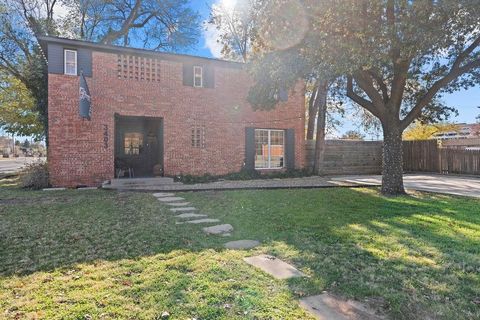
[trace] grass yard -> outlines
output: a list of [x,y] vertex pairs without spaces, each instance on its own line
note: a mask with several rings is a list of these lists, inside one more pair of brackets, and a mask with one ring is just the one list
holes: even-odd
[[[211,217],[233,225],[235,230],[230,240],[253,239],[262,241],[262,246],[249,251],[233,251],[221,249],[226,238],[204,235],[198,225],[176,225],[172,214],[152,196],[146,193],[120,193],[104,191],[72,191],[39,192],[19,190],[6,179],[0,182],[0,319],[159,319],[163,311],[168,311],[173,319],[313,319],[299,308],[297,298],[327,291],[366,302],[395,319],[480,319],[480,200],[422,193],[396,198],[382,198],[376,189],[322,189],[204,192],[180,194]],[[294,264],[311,277],[285,281],[275,280],[243,262],[242,258],[256,253],[273,254]]]

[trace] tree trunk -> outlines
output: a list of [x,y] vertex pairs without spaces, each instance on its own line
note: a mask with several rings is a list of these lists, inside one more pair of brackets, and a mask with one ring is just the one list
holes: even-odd
[[318,91],[318,87],[317,82],[314,87],[310,96],[308,110],[308,115],[307,132],[306,139],[309,140],[313,140],[315,128],[315,120],[317,116],[318,108],[318,103],[315,103]]
[[405,194],[403,179],[403,159],[402,136],[401,126],[399,121],[392,121],[383,125],[384,144],[383,149],[382,187],[381,192],[383,194],[392,196]]
[[328,81],[321,81],[318,87],[315,101],[316,109],[318,110],[317,123],[317,127],[315,149],[315,154],[313,172],[318,175],[322,174],[322,169],[324,157],[325,149],[325,135],[326,117],[327,103],[328,85]]

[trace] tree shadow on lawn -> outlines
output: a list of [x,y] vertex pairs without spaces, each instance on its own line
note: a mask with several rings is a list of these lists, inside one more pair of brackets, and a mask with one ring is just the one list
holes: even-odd
[[347,297],[361,299],[368,298],[395,318],[409,319],[414,318],[459,318],[472,319],[480,317],[480,310],[474,301],[478,301],[480,294],[480,228],[480,217],[477,213],[480,200],[421,193],[396,198],[386,198],[379,195],[375,189],[325,189],[321,190],[257,191],[225,192],[223,201],[211,202],[208,195],[192,194],[185,195],[198,207],[233,225],[235,229],[234,238],[261,240],[267,252],[292,262],[310,275],[308,279],[294,279],[290,281],[291,289],[299,296],[317,294],[324,290],[335,292]]
[[92,191],[76,191],[70,190],[53,192],[10,190],[0,190],[0,198],[3,203],[0,207],[0,276],[25,275],[40,271],[47,271],[59,268],[70,268],[76,264],[98,260],[110,261],[124,259],[131,259],[179,250],[198,251],[211,247],[218,247],[222,239],[204,235],[198,226],[182,225],[175,225],[173,215],[165,205],[161,205],[151,194],[131,193],[121,193],[98,190]]
[[[258,239],[264,246],[251,252],[236,252],[222,264],[231,268],[229,275],[252,274],[257,271],[241,262],[242,256],[260,252],[270,253],[290,261],[309,274],[310,278],[289,280],[290,289],[298,296],[314,294],[326,290],[357,299],[369,298],[396,318],[480,318],[478,306],[471,302],[480,296],[479,259],[479,232],[480,216],[476,215],[480,202],[472,199],[420,194],[397,198],[383,198],[373,189],[335,189],[239,191],[184,194],[200,210],[235,227],[232,239]],[[75,275],[75,266],[80,263],[88,263],[83,272],[96,267],[96,261],[113,262],[131,259],[146,264],[153,263],[165,253],[169,260],[181,255],[195,260],[205,252],[215,260],[229,252],[207,250],[220,248],[226,238],[205,236],[198,225],[175,225],[168,209],[149,194],[121,193],[102,191],[66,191],[50,193],[0,189],[0,198],[6,203],[0,207],[0,276],[27,275],[40,271],[59,271],[68,280]],[[125,281],[125,287],[117,303],[120,308],[150,296],[152,309],[156,308],[160,299],[171,306],[180,301],[179,307],[189,308],[186,290],[212,288],[204,280],[190,275],[193,271],[173,265],[168,273],[139,280],[136,286],[130,286],[128,261],[112,268],[120,282]],[[217,304],[224,298],[236,301],[231,290],[224,290],[205,295]],[[199,269],[194,271],[215,275],[212,283],[224,283],[218,278],[222,270]],[[217,313],[222,308],[206,309],[204,314]],[[166,285],[165,296],[158,296],[159,288]],[[253,282],[241,290],[255,290]],[[259,298],[246,304],[265,303]],[[102,283],[91,279],[92,286]],[[15,204],[15,198],[23,199]]]
[[281,318],[310,319],[298,306],[285,283],[277,282],[243,262],[243,252],[220,250],[226,239],[222,237],[206,236],[198,225],[175,225],[172,213],[149,194],[108,192],[99,190],[91,191],[32,192],[0,189],[0,198],[8,203],[0,208],[0,312],[7,318],[83,319],[104,317],[112,319],[158,319],[165,309],[177,319],[197,318],[204,319],[266,319],[272,317],[272,310]]

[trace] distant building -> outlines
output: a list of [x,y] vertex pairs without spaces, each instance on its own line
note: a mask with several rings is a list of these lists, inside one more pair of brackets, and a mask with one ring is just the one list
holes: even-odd
[[461,139],[476,138],[480,137],[480,124],[470,124],[460,123],[462,124],[458,124],[458,129],[454,131],[443,132],[434,134],[432,137],[434,139],[440,140]]

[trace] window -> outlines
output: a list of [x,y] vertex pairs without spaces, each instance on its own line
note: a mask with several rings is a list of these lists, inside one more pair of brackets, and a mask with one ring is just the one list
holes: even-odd
[[255,169],[265,169],[284,168],[284,130],[277,130],[259,129],[255,129]]
[[202,127],[193,127],[192,130],[192,134],[191,139],[192,143],[192,147],[203,148],[205,147],[205,129],[202,125]]
[[73,50],[64,50],[64,74],[69,75],[77,75],[77,51]]
[[203,68],[199,66],[194,66],[193,69],[194,75],[193,79],[194,85],[194,87],[203,87]]
[[135,132],[131,132],[129,133],[125,133],[124,138],[124,154],[127,155],[138,155],[141,153],[143,145],[143,134],[141,133]]

